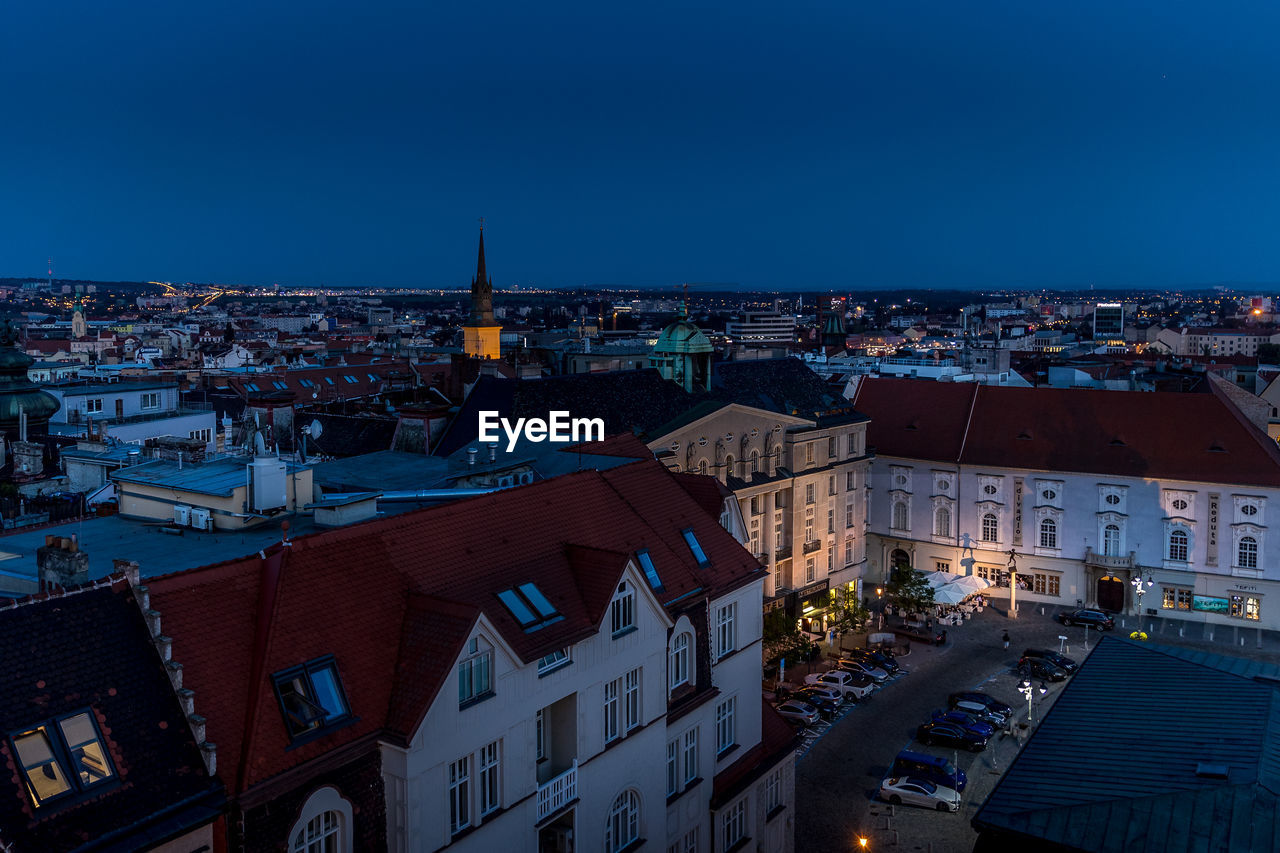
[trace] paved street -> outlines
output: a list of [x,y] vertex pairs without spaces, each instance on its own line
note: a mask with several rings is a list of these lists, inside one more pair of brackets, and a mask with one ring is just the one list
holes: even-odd
[[[797,851],[855,851],[859,834],[869,838],[869,849],[969,853],[977,836],[968,824],[1019,748],[1019,741],[997,734],[986,751],[976,754],[914,743],[914,728],[928,719],[932,709],[944,707],[948,693],[963,689],[980,689],[1013,706],[1020,722],[1026,720],[1027,704],[1017,689],[1019,678],[1011,669],[1026,646],[1058,649],[1060,635],[1067,635],[1068,655],[1081,662],[1085,657],[1083,627],[1065,628],[1051,618],[1062,607],[1021,607],[1018,620],[1006,618],[1006,601],[999,601],[961,626],[949,629],[949,645],[939,648],[912,643],[910,654],[898,660],[910,673],[883,688],[874,698],[829,727],[799,760],[797,771]],[[960,813],[946,814],[908,806],[894,808],[874,798],[880,782],[897,752],[906,747],[951,758],[970,776]],[[1206,642],[1198,629],[1195,640],[1178,636],[1178,622],[1163,631],[1157,618],[1151,641],[1173,645],[1190,645],[1220,653],[1280,660],[1268,641],[1261,653],[1253,643],[1240,648],[1237,632],[1221,631],[1213,643]],[[1035,721],[1049,708],[1064,685],[1048,685],[1049,693],[1035,701]],[[1008,651],[1002,650],[1001,633],[1008,629],[1012,641]],[[1117,616],[1117,635],[1127,635]],[[1090,647],[1097,642],[1097,632],[1089,634]],[[1128,617],[1130,631],[1135,617]]]

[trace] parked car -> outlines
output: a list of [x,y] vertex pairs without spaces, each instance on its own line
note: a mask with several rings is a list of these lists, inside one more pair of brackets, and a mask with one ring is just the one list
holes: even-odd
[[969,714],[977,719],[988,723],[997,729],[1004,728],[1012,717],[990,709],[976,702],[961,700],[952,704],[950,708]]
[[779,704],[776,709],[779,714],[790,721],[806,726],[816,723],[820,719],[817,707],[800,700],[792,699]]
[[851,658],[841,658],[838,663],[838,668],[856,674],[861,674],[871,679],[878,684],[886,682],[889,676],[888,672],[874,664],[869,662]]
[[962,793],[967,785],[967,776],[948,759],[903,749],[896,757],[888,775],[892,777],[908,776],[927,779],[936,784],[952,788]]
[[938,629],[917,628],[903,624],[888,628],[896,635],[940,646],[946,643],[947,631]]
[[815,685],[799,689],[792,694],[795,699],[803,701],[815,707],[823,716],[830,718],[837,712],[843,703],[842,695],[840,691],[825,687]]
[[879,796],[893,805],[911,804],[948,812],[956,812],[960,809],[961,795],[954,789],[939,785],[927,779],[912,777],[891,777],[883,780],[880,787]]
[[873,688],[868,685],[861,685],[855,681],[850,673],[840,670],[833,670],[823,673],[814,673],[806,676],[805,683],[824,686],[839,690],[844,698],[848,701],[851,697],[859,699],[864,698],[873,692]]
[[997,727],[989,721],[962,710],[955,709],[948,711],[936,710],[931,714],[932,720],[953,723],[961,726],[981,736],[988,738],[993,736]]
[[1019,660],[1017,669],[1024,674],[1055,682],[1065,680],[1068,673],[1047,659],[1031,657],[1024,657]]
[[937,744],[964,748],[976,752],[981,751],[986,748],[989,737],[980,735],[954,723],[939,721],[931,721],[918,727],[916,737],[920,742],[931,745]]
[[883,652],[866,649],[859,649],[843,652],[845,657],[869,663],[882,669],[891,675],[898,673],[902,669],[892,655]]
[[1057,620],[1066,626],[1081,625],[1101,631],[1114,629],[1115,625],[1113,617],[1102,611],[1086,609],[1078,609],[1057,614]]
[[954,707],[957,701],[968,701],[973,702],[1006,717],[1013,716],[1013,708],[1007,704],[996,699],[988,694],[974,691],[963,691],[949,694],[948,705]]
[[1079,669],[1079,664],[1074,660],[1059,653],[1050,650],[1034,649],[1025,649],[1022,655],[1023,658],[1041,658],[1049,661],[1063,670],[1069,675],[1073,674]]

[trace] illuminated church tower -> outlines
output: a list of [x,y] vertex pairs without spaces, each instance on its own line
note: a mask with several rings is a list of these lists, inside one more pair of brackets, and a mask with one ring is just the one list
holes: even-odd
[[492,306],[492,281],[486,274],[482,222],[480,232],[477,269],[476,275],[471,284],[471,313],[467,323],[463,326],[464,340],[464,351],[466,355],[479,358],[496,359],[500,357],[500,340],[501,326],[495,322]]

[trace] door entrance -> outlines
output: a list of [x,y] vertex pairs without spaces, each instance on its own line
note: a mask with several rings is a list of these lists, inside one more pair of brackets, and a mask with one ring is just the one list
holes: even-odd
[[1099,609],[1111,612],[1121,612],[1124,607],[1124,583],[1116,577],[1110,576],[1100,577],[1097,583],[1096,597]]

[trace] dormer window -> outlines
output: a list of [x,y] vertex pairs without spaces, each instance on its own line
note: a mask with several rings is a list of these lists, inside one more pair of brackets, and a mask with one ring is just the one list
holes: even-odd
[[564,619],[533,582],[528,582],[498,593],[498,597],[511,614],[526,632],[532,632]]
[[324,657],[273,675],[273,681],[283,716],[291,737],[295,738],[331,727],[346,720],[351,714],[333,657]]
[[66,795],[84,792],[115,777],[115,772],[92,714],[86,711],[44,722],[27,730],[13,734],[11,741],[33,805],[38,808]]
[[627,581],[623,581],[618,585],[617,592],[611,604],[611,625],[612,633],[615,637],[635,629],[635,599],[634,592]]
[[688,528],[682,531],[682,535],[689,547],[693,555],[700,568],[709,565],[709,561],[692,528]]

